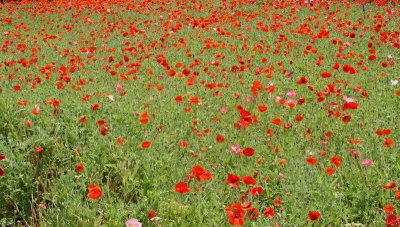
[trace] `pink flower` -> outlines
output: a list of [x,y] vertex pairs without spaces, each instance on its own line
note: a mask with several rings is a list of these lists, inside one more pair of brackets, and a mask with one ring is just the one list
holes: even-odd
[[274,101],[277,103],[279,103],[282,98],[278,96],[274,98]]
[[350,103],[351,102],[355,102],[355,100],[351,98],[349,98],[345,96],[343,98],[344,101]]
[[289,91],[286,95],[291,97],[295,97],[297,95],[296,91]]
[[249,102],[253,102],[255,100],[251,97],[246,97],[246,101]]
[[128,220],[127,220],[125,224],[126,224],[126,227],[142,227],[142,223],[141,223],[136,219],[130,219]]
[[364,166],[364,167],[373,165],[374,163],[372,160],[368,159],[364,159],[362,162],[362,166]]
[[233,154],[237,154],[240,153],[241,149],[240,150],[240,145],[238,144],[234,144],[231,146],[231,150]]
[[225,114],[228,110],[226,107],[222,107],[220,110],[220,114],[221,113]]
[[363,89],[359,86],[355,86],[353,90],[354,92],[358,92],[362,90]]
[[123,88],[121,84],[116,84],[115,87],[118,92],[121,92]]

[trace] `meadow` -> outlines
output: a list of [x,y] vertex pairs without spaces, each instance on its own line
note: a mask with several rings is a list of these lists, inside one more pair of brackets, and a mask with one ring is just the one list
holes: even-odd
[[92,1],[56,1],[11,2],[0,4],[0,226],[328,226],[399,226],[400,192],[400,114],[400,65],[400,8],[395,1],[351,1],[311,1],[310,5],[301,1],[216,1],[212,0]]

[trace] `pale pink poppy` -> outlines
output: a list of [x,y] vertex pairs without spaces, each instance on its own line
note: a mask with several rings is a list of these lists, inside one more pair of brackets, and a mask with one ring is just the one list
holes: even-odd
[[286,95],[291,97],[295,97],[297,95],[296,91],[289,91],[289,93],[288,91]]
[[372,160],[368,159],[364,159],[362,162],[362,166],[364,166],[364,167],[373,165],[374,163]]

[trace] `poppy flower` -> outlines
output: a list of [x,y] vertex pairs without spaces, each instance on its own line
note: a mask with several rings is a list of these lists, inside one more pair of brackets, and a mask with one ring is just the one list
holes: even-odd
[[246,176],[242,178],[242,182],[245,184],[247,184],[256,185],[257,183],[257,182],[253,177],[249,176]]
[[0,165],[0,176],[3,176],[5,172],[5,171]]
[[399,225],[399,221],[397,216],[393,214],[389,214],[386,218],[386,226],[389,227],[398,227]]
[[321,73],[321,77],[324,78],[329,78],[333,75],[329,72],[324,71],[324,72]]
[[157,213],[156,215],[156,212],[154,210],[150,210],[148,213],[148,220],[152,222],[155,221]]
[[35,152],[37,153],[41,153],[44,149],[40,147],[35,147]]
[[229,174],[226,181],[226,185],[231,185],[232,187],[233,188],[238,187],[240,182],[240,177],[234,174]]
[[395,207],[391,205],[388,205],[386,206],[382,209],[386,212],[384,213],[390,214],[394,212],[395,208]]
[[331,175],[334,173],[335,173],[335,169],[331,168],[327,168],[325,171],[326,174]]
[[396,200],[400,200],[400,190],[397,190],[396,193],[395,198]]
[[91,106],[92,111],[96,111],[99,107],[99,104],[97,103],[93,104]]
[[79,118],[79,122],[84,123],[88,120],[87,119],[86,116],[82,116]]
[[142,148],[146,149],[150,147],[151,143],[152,142],[147,141],[143,141],[145,142],[142,142],[141,147],[142,145]]
[[319,219],[320,217],[320,213],[317,211],[313,211],[309,212],[308,216],[308,220],[311,221],[315,221]]
[[389,138],[386,138],[384,144],[385,147],[390,148],[392,146],[393,142],[393,140]]
[[225,138],[222,134],[218,134],[215,139],[217,143],[223,143],[225,139]]
[[331,163],[337,167],[341,167],[342,166],[341,161],[340,163],[341,158],[337,156],[335,156],[331,158]]
[[188,186],[185,182],[178,182],[175,186],[175,192],[177,192],[181,194],[188,193],[190,192],[190,190]]
[[107,134],[109,129],[109,125],[107,124],[103,124],[105,125],[102,125],[101,129],[100,127],[100,132],[102,136],[105,136]]
[[264,216],[270,219],[274,218],[275,213],[273,209],[274,208],[268,207],[264,212]]
[[252,207],[247,209],[246,208],[247,213],[247,217],[254,221],[255,220],[259,217],[259,211],[256,207]]
[[252,148],[246,147],[248,148],[244,148],[242,152],[244,156],[249,156],[249,157],[254,155],[255,150]]
[[230,224],[234,226],[243,226],[244,224],[244,220],[245,212],[242,207],[241,204],[237,203],[233,204],[229,204],[231,205],[225,208],[228,218]]
[[281,201],[280,197],[277,197],[274,201],[274,205],[277,207],[281,205],[282,205],[282,201]]
[[276,118],[272,120],[272,124],[279,125],[283,124],[282,123],[281,119],[280,118]]
[[396,188],[396,182],[392,182],[383,186],[385,188],[383,189],[392,190]]
[[350,122],[352,116],[349,114],[344,114],[342,118],[342,121],[346,123]]
[[35,105],[33,111],[32,109],[32,114],[36,115],[40,114],[40,107],[37,105]]
[[264,112],[268,110],[268,107],[264,105],[260,105],[259,104],[258,109],[260,112]]
[[32,122],[28,120],[26,123],[26,127],[29,128],[32,126]]
[[209,172],[205,171],[203,167],[199,165],[192,167],[192,173],[195,177],[196,175],[196,180],[199,182],[206,180],[208,180],[212,179],[212,174]]
[[78,163],[80,164],[77,164],[76,169],[77,172],[79,173],[83,172],[84,168],[84,167],[82,163]]
[[5,155],[4,154],[0,154],[0,161],[4,159],[5,159]]
[[306,158],[306,162],[311,165],[315,165],[317,162],[318,161],[314,158]]
[[308,81],[306,77],[302,76],[297,82],[298,85],[303,85],[308,83]]
[[89,192],[87,196],[87,197],[91,199],[96,200],[101,197],[102,193],[102,192],[101,188],[97,185],[95,186],[92,184],[91,183],[88,187]]
[[263,194],[264,190],[262,187],[254,187],[256,188],[252,188],[251,191],[250,189],[252,196],[261,195]]

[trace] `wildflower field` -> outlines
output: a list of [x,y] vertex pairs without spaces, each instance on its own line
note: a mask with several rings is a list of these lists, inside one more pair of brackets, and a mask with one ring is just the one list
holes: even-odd
[[55,1],[5,2],[0,8],[0,226],[328,226],[399,226],[400,192],[400,84],[400,8],[397,1],[278,1],[207,0]]

